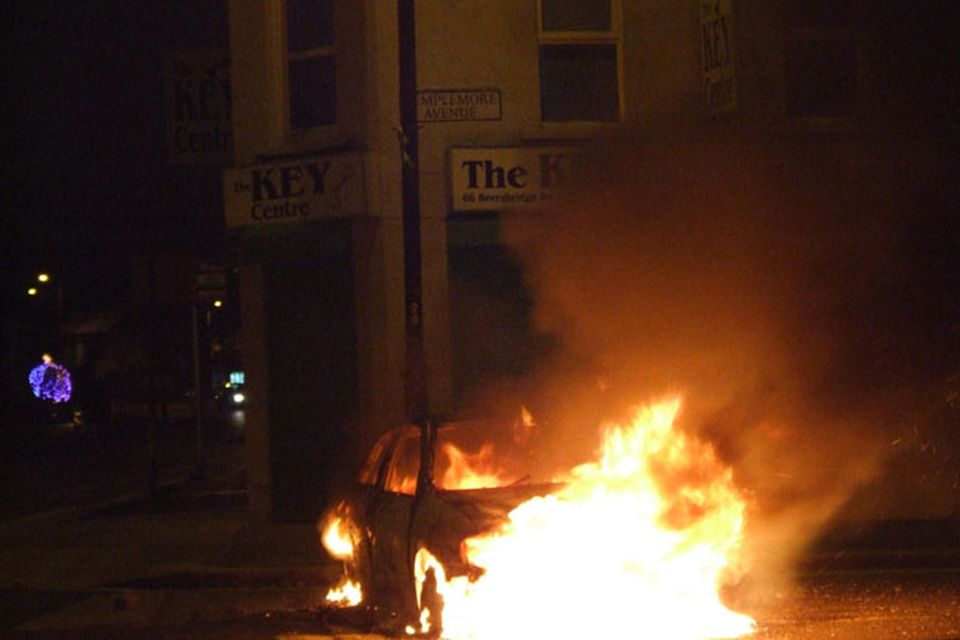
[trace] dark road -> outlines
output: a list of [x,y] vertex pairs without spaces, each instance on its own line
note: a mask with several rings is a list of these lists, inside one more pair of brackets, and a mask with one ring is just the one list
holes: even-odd
[[[146,497],[149,491],[150,447],[149,422],[144,418],[129,418],[112,423],[86,425],[76,428],[66,423],[55,424],[47,421],[15,425],[6,431],[14,435],[5,444],[0,455],[0,521],[61,508],[70,508],[138,496]],[[181,481],[197,472],[196,435],[194,423],[187,419],[172,419],[157,428],[154,455],[158,487]],[[208,420],[204,426],[204,466],[220,469],[226,465],[241,469],[242,416],[228,415],[217,421]]]
[[[960,572],[953,570],[935,571],[834,574],[802,577],[794,587],[778,596],[757,616],[759,630],[751,637],[757,640],[957,640],[960,636]],[[21,631],[12,637],[39,640],[58,638],[255,639],[266,638],[382,638],[382,636],[331,622],[318,610],[299,610],[238,617],[221,621],[205,621],[187,625],[133,626],[123,628],[44,631]],[[657,640],[657,636],[644,632],[641,614],[634,630],[625,630],[622,637]],[[145,594],[141,599],[146,602],[152,598]]]

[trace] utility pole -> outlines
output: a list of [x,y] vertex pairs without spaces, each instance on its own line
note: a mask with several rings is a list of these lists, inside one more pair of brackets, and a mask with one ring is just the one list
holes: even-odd
[[200,324],[199,301],[193,300],[191,304],[193,379],[194,390],[193,406],[195,433],[195,478],[199,479],[203,478],[203,392],[204,388],[202,383],[200,349]]
[[410,421],[420,426],[420,462],[415,495],[410,507],[407,535],[407,562],[410,575],[414,574],[416,516],[422,501],[433,490],[432,479],[433,455],[436,428],[429,416],[429,402],[422,322],[423,318],[420,195],[419,190],[416,52],[416,25],[415,0],[398,0],[399,103],[401,128],[400,135],[402,169],[402,214],[403,223],[406,329],[406,403]]
[[400,137],[402,160],[402,200],[406,333],[406,401],[409,419],[419,425],[426,420],[429,411],[423,338],[422,317],[421,230],[418,158],[419,154],[416,96],[417,87],[416,68],[416,33],[415,0],[398,0],[399,79]]
[[148,305],[149,315],[146,322],[147,332],[147,373],[149,389],[149,410],[150,416],[148,425],[147,442],[148,463],[147,472],[148,496],[151,501],[158,496],[158,435],[160,418],[157,411],[164,411],[159,405],[163,402],[160,381],[161,374],[158,317],[157,268],[155,252],[151,251],[148,263]]

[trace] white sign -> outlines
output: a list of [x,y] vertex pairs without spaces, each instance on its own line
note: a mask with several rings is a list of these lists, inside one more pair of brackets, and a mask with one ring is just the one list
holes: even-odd
[[417,118],[419,122],[476,121],[500,120],[502,116],[502,103],[500,90],[492,87],[482,89],[455,89],[423,90],[417,91]]
[[168,156],[172,164],[225,165],[231,163],[233,151],[233,137],[231,117],[229,58],[225,51],[175,51],[167,56],[165,75]]
[[357,154],[301,159],[280,163],[224,170],[224,194],[226,227],[257,226],[284,223],[301,223],[323,218],[347,216],[364,213],[365,207],[362,173],[362,158]]
[[223,266],[201,263],[198,268],[196,293],[199,300],[210,301],[226,296],[227,278],[226,270]]
[[571,171],[573,161],[581,155],[580,150],[572,147],[499,147],[495,148],[451,148],[450,158],[452,205],[453,210],[469,211],[495,210],[537,205],[552,197],[557,187]]
[[701,0],[700,10],[701,18],[703,80],[705,107],[708,114],[717,114],[735,110],[737,102],[736,94],[733,22],[731,4],[732,0]]

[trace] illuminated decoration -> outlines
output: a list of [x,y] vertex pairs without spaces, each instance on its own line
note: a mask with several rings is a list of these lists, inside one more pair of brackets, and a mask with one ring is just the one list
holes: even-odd
[[39,399],[56,403],[63,403],[70,400],[72,393],[72,383],[70,373],[65,367],[54,362],[50,355],[44,354],[43,361],[32,369],[29,374],[28,379],[34,395]]
[[245,372],[241,371],[232,371],[229,375],[229,381],[230,385],[245,385]]

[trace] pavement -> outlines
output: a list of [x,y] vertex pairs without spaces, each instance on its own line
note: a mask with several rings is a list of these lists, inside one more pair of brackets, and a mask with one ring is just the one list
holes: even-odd
[[224,630],[233,629],[228,637],[358,637],[356,625],[342,625],[322,604],[327,588],[338,580],[342,568],[324,554],[314,523],[263,521],[250,515],[241,469],[229,465],[208,472],[202,480],[184,477],[167,482],[152,500],[136,494],[113,498],[105,502],[61,508],[0,521],[0,637],[46,638],[79,637],[220,637]]

